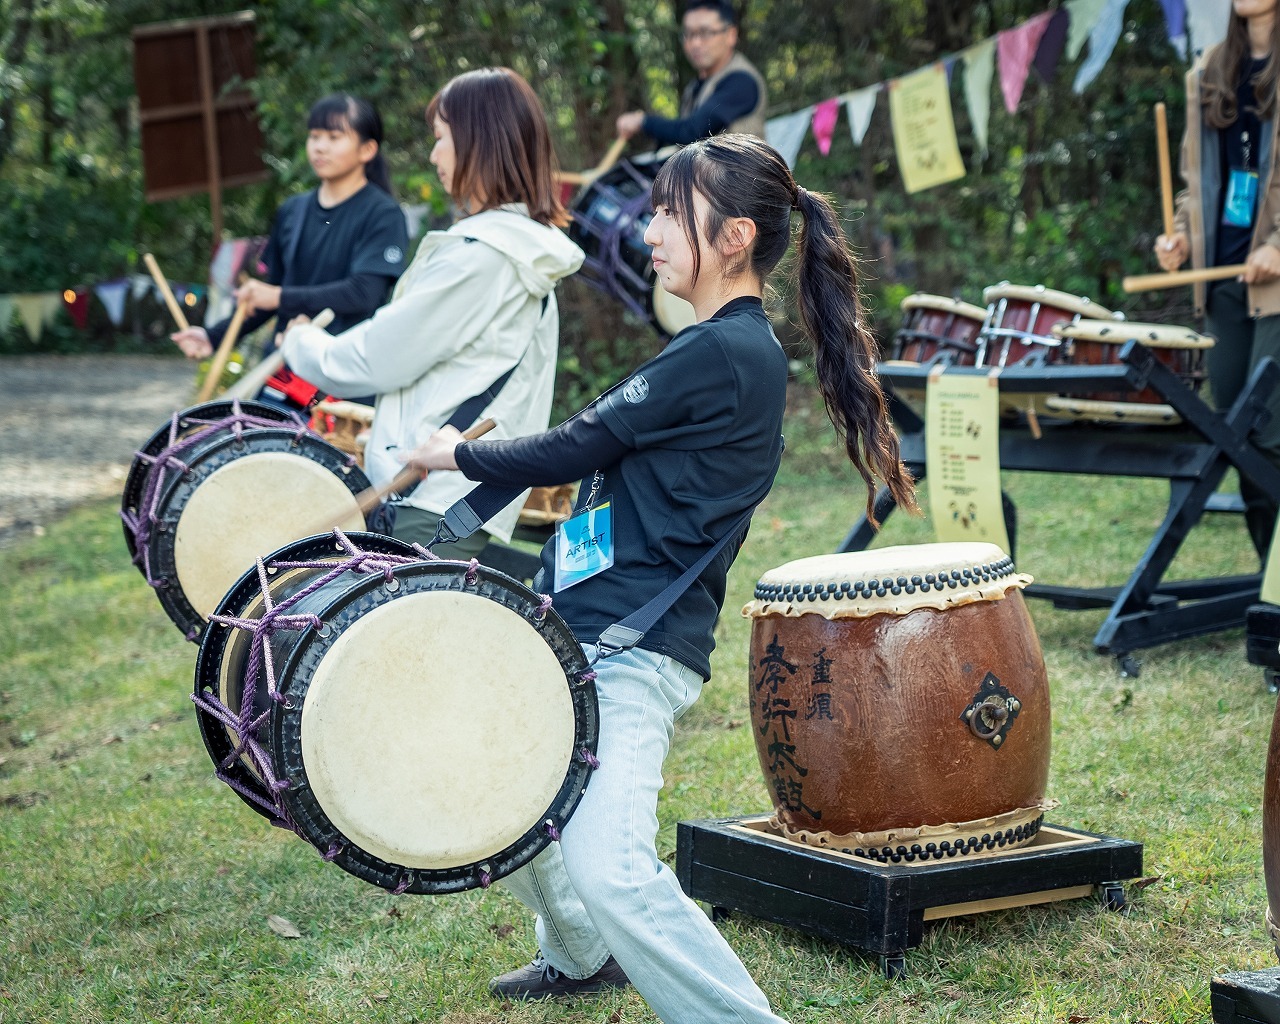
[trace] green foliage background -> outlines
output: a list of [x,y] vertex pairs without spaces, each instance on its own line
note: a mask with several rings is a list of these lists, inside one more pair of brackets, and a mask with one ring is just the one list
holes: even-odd
[[[1160,223],[1152,106],[1161,99],[1169,105],[1171,137],[1181,135],[1184,62],[1168,43],[1159,0],[1131,0],[1123,36],[1107,66],[1082,97],[1070,91],[1076,64],[1064,63],[1049,83],[1032,71],[1016,116],[1006,114],[997,84],[993,88],[989,156],[976,153],[962,92],[963,70],[953,75],[951,99],[969,175],[959,181],[908,197],[900,184],[884,97],[862,146],[854,147],[842,113],[829,157],[807,140],[796,171],[801,182],[840,199],[851,238],[867,260],[865,289],[874,325],[883,339],[896,329],[898,301],[915,290],[955,295],[981,305],[983,287],[1007,279],[1088,296],[1138,319],[1189,322],[1193,313],[1183,292],[1123,296],[1120,276],[1153,268],[1149,250]],[[312,182],[303,151],[305,110],[316,97],[342,88],[374,99],[386,121],[386,151],[401,200],[442,199],[426,157],[431,143],[421,113],[433,92],[460,70],[496,63],[514,66],[532,81],[550,112],[563,167],[593,166],[611,141],[616,114],[640,106],[670,113],[690,70],[681,55],[673,0],[457,0],[264,0],[256,4],[259,112],[273,179],[226,194],[226,230],[236,237],[264,232],[279,201]],[[49,289],[114,277],[133,269],[138,252],[151,250],[175,279],[204,280],[211,246],[207,201],[201,197],[148,205],[143,201],[130,31],[136,24],[234,12],[245,0],[0,0],[0,293]],[[889,79],[951,54],[1054,5],[1051,0],[805,0],[740,0],[742,49],[761,67],[770,87],[770,115],[789,111],[847,90]],[[565,285],[561,399],[570,405],[655,349],[654,333],[576,280]],[[802,353],[800,335],[783,325],[784,341]],[[158,338],[166,326],[157,315],[142,328]]]

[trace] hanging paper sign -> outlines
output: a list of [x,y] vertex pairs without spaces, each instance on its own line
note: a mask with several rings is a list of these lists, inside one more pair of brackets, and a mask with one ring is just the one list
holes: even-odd
[[947,75],[941,64],[937,64],[889,82],[890,111],[897,159],[906,191],[911,194],[964,176],[964,166],[959,151],[947,85]]
[[934,372],[927,382],[925,424],[930,512],[938,542],[965,541],[987,541],[1011,553],[1003,515],[998,438],[999,390],[993,377]]

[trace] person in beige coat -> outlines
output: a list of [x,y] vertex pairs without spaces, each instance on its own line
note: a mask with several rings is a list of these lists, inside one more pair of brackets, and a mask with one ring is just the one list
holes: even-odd
[[[1195,287],[1194,301],[1216,343],[1208,355],[1209,380],[1215,407],[1225,411],[1234,403],[1259,361],[1268,357],[1280,363],[1280,148],[1280,103],[1276,103],[1280,61],[1280,26],[1276,16],[1277,0],[1234,0],[1225,41],[1208,50],[1187,75],[1187,125],[1182,147],[1182,173],[1188,188],[1178,196],[1174,234],[1159,236],[1154,249],[1162,269],[1173,272],[1190,258],[1193,268],[1241,264],[1245,268],[1238,278]],[[1275,502],[1243,475],[1240,489],[1246,505],[1246,522],[1254,547],[1265,562],[1278,516]],[[1270,418],[1251,439],[1261,453],[1280,469],[1280,391],[1269,398]]]

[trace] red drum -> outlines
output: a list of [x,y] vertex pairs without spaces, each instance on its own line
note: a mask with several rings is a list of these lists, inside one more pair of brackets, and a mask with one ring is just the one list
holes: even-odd
[[1032,356],[1037,356],[1047,363],[1057,361],[1060,340],[1051,333],[1054,325],[1073,321],[1085,317],[1095,319],[1122,319],[1122,317],[1086,298],[1048,289],[1041,285],[1023,286],[1003,282],[984,290],[984,299],[988,307],[978,346],[977,365],[1003,368],[1017,364]]
[[902,361],[925,364],[940,354],[949,355],[955,365],[975,365],[979,336],[987,314],[984,309],[959,300],[925,293],[917,293],[901,300],[902,324],[894,339],[892,359]]
[[[1110,365],[1119,363],[1119,354],[1126,341],[1135,340],[1147,347],[1194,392],[1205,379],[1205,352],[1215,344],[1213,339],[1185,327],[1107,320],[1079,320],[1072,323],[1058,325],[1053,328],[1054,336],[1060,339],[1059,362],[1077,365]],[[1067,395],[1045,398],[1043,404],[1046,415],[1099,422],[1171,425],[1180,423],[1180,417],[1152,388],[1138,392],[1128,391]]]
[[650,321],[667,338],[695,322],[692,305],[666,291],[656,277],[651,260],[651,248],[643,239],[652,214],[651,188],[665,157],[645,160],[623,160],[588,185],[573,206],[569,235],[586,253],[580,274],[588,283],[616,299],[635,314]]
[[788,839],[882,861],[924,861],[990,854],[1031,841],[1043,821],[1050,752],[1049,688],[1041,648],[1020,592],[1029,581],[999,548],[986,543],[946,543],[804,558],[764,574],[743,613],[752,619],[749,696],[758,756],[775,805],[774,828]]

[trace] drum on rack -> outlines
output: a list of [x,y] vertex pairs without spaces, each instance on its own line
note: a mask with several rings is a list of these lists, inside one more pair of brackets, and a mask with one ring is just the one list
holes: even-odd
[[[1212,338],[1185,327],[1123,321],[1084,319],[1054,326],[1053,333],[1060,341],[1059,362],[1075,365],[1110,365],[1119,363],[1119,353],[1126,342],[1134,340],[1147,347],[1193,391],[1198,390],[1206,376],[1205,364],[1206,352],[1215,344]],[[1129,391],[1051,396],[1044,399],[1044,412],[1049,416],[1106,423],[1133,423],[1147,425],[1174,425],[1182,422],[1177,413],[1155,390],[1148,388],[1138,392]]]
[[616,299],[635,314],[650,321],[660,333],[669,337],[695,322],[693,307],[687,301],[667,293],[656,277],[651,260],[651,248],[643,239],[652,215],[651,188],[664,159],[655,157],[649,160],[623,160],[587,185],[574,203],[569,235],[587,254],[580,273],[587,282]]
[[202,735],[219,777],[260,814],[295,831],[347,872],[393,892],[444,893],[485,886],[519,868],[560,835],[597,764],[598,709],[593,674],[574,634],[545,598],[498,571],[477,564],[435,559],[388,537],[337,532],[284,546],[239,579],[217,607],[200,646],[194,695]]
[[301,419],[254,402],[212,402],[175,413],[169,423],[157,430],[136,455],[125,483],[121,512],[127,543],[135,564],[154,589],[164,610],[189,640],[196,640],[225,592],[255,559],[289,542],[315,532],[318,523],[335,520],[346,511],[343,528],[364,530],[366,523],[355,498],[371,484],[354,459],[309,430]]
[[[977,339],[986,317],[984,309],[956,299],[925,293],[916,293],[901,300],[902,323],[894,337],[891,350],[892,358],[881,365],[924,365],[940,358],[957,366],[973,366],[977,353]],[[897,391],[905,404],[919,415],[925,416],[925,390],[904,388]]]
[[1051,329],[1056,325],[1082,319],[1123,319],[1122,314],[1115,313],[1086,298],[1046,288],[1042,285],[1026,286],[1003,283],[984,289],[984,300],[987,304],[986,318],[978,342],[977,365],[1003,368],[1017,364],[1030,357],[1051,363],[1057,360],[1060,342]]
[[1043,820],[1050,751],[1049,687],[1040,645],[1020,592],[1030,581],[997,546],[983,543],[945,543],[804,558],[764,573],[743,613],[752,619],[749,696],[758,756],[774,802],[776,830],[787,839],[882,861],[924,861],[988,855],[1032,840]]
[[978,349],[978,338],[986,318],[986,309],[956,299],[925,293],[916,293],[901,300],[902,323],[893,340],[892,360],[924,364],[941,355],[947,355],[955,365],[975,365]]

